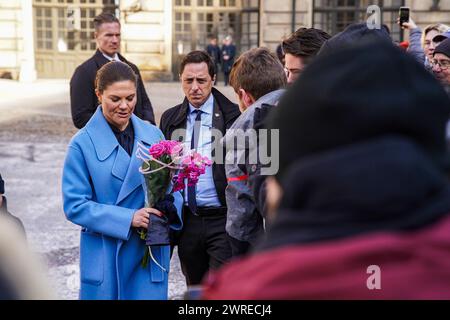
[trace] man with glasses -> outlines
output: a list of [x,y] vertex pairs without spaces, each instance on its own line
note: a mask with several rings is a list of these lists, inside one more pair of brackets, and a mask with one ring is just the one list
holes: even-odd
[[450,95],[450,38],[448,38],[441,42],[436,48],[434,52],[433,59],[431,62],[433,72],[436,77],[443,85],[449,95]]
[[319,51],[325,41],[331,37],[329,34],[321,30],[313,28],[301,28],[296,31],[288,38],[282,42],[282,46],[285,56],[285,70],[288,84],[292,84],[299,76],[304,67],[314,58]]

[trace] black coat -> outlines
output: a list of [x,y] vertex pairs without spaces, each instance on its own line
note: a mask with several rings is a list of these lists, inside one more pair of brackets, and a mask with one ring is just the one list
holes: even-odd
[[[221,49],[221,53],[222,71],[225,73],[230,73],[235,60],[236,54],[236,46],[232,44],[231,44],[227,46],[223,45]],[[230,56],[228,60],[225,60],[223,57],[226,55]]]
[[206,49],[207,52],[211,57],[215,65],[220,64],[221,62],[221,51],[219,47],[220,46],[209,44]]
[[[221,93],[213,87],[212,92],[215,101],[214,105],[213,120],[212,124],[214,128],[220,130],[224,136],[225,135],[225,131],[231,127],[235,120],[239,117],[240,113],[238,105],[234,104]],[[186,127],[189,103],[186,97],[183,102],[183,103],[169,109],[163,113],[160,123],[160,128],[167,139],[171,139],[173,132],[177,129],[185,129]],[[227,185],[227,181],[225,171],[224,164],[218,164],[214,162],[212,166],[213,176],[217,194],[220,201],[223,206],[226,206],[225,193],[225,189]],[[221,141],[212,141],[216,146]],[[223,153],[225,156],[225,151]]]
[[[70,82],[70,94],[72,118],[75,126],[80,129],[85,126],[94,113],[99,104],[95,91],[95,79],[97,71],[105,64],[109,62],[98,49],[92,57],[79,66],[78,66],[73,75]],[[143,120],[149,121],[153,124],[155,124],[154,112],[150,101],[146,93],[144,85],[139,71],[137,66],[126,60],[123,56],[119,54],[120,61],[128,64],[134,71],[138,77],[137,92],[137,101],[134,114]]]

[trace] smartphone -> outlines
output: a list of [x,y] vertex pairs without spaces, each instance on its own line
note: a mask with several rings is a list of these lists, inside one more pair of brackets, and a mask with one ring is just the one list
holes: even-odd
[[409,7],[400,7],[399,14],[399,21],[401,27],[405,22],[409,22],[410,16],[410,11]]

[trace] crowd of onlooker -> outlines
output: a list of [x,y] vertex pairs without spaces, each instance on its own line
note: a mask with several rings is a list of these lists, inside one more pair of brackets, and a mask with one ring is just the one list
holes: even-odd
[[[69,220],[81,226],[80,297],[88,299],[167,299],[168,269],[175,245],[188,286],[204,285],[200,297],[207,299],[450,299],[450,154],[447,147],[446,130],[450,115],[450,28],[442,24],[429,25],[422,32],[411,19],[400,26],[410,32],[409,42],[398,45],[391,38],[389,28],[369,29],[365,23],[354,23],[335,36],[314,28],[300,28],[281,42],[275,53],[266,48],[255,48],[238,55],[229,36],[220,49],[214,36],[205,51],[192,51],[180,63],[180,80],[185,99],[163,114],[158,129],[155,125],[153,109],[136,66],[120,55],[120,23],[112,14],[102,14],[94,19],[98,49],[93,57],[78,67],[71,80],[71,108],[74,123],[80,130],[70,143],[64,168],[62,188],[65,214]],[[145,209],[145,195],[140,187],[139,164],[133,159],[138,143],[150,146],[162,139],[177,140],[179,129],[184,131],[183,143],[203,156],[213,159],[223,153],[223,161],[215,161],[200,177],[196,186],[188,185],[175,197],[166,198],[163,206]],[[152,260],[148,269],[141,269],[139,253],[146,249],[135,229],[148,228],[151,215],[164,216],[169,206],[178,223],[169,222],[171,244],[150,249]],[[237,95],[238,104],[233,103],[214,87],[219,67]],[[3,279],[0,267],[0,292],[11,292],[10,299],[18,296]],[[270,132],[266,135],[238,143],[240,136],[252,132]],[[263,161],[260,149],[269,145],[271,163]],[[214,129],[222,134],[222,139],[213,139]],[[0,207],[6,208],[6,200],[2,198]],[[278,169],[267,175],[274,164]],[[377,270],[375,276],[366,270]]]

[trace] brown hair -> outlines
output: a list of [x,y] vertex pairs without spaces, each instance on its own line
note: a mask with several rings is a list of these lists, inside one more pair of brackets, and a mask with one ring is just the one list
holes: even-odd
[[282,42],[282,48],[285,54],[291,54],[297,57],[301,57],[305,59],[305,63],[309,63],[309,60],[315,56],[316,56],[325,41],[332,37],[326,32],[319,29],[311,28],[300,28],[292,34],[287,39]]
[[247,51],[238,58],[234,64],[230,74],[230,84],[237,94],[241,88],[252,95],[256,100],[268,93],[283,88],[286,84],[286,75],[282,65],[276,56],[266,48],[255,48]]
[[120,26],[120,22],[119,20],[116,16],[112,14],[107,12],[104,12],[99,15],[97,15],[94,19],[94,28],[97,33],[99,29],[102,24],[107,23],[118,23]]
[[198,51],[192,51],[187,54],[182,60],[180,66],[180,76],[181,76],[183,72],[186,65],[192,63],[200,63],[204,62],[207,64],[208,68],[208,72],[212,79],[213,77],[214,79],[215,71],[215,67],[214,63],[208,53],[204,51],[196,50]]
[[95,82],[95,89],[101,93],[110,85],[116,82],[125,81],[132,81],[137,88],[137,76],[133,70],[130,66],[122,62],[117,61],[113,61],[106,64],[100,68],[97,72]]

